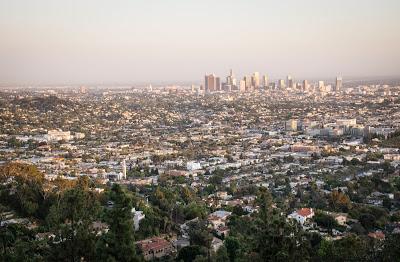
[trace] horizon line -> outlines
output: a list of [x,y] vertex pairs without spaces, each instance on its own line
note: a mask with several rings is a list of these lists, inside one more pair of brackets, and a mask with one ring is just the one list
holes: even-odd
[[[200,80],[178,80],[138,81],[134,81],[130,82],[122,81],[121,82],[117,81],[106,81],[103,83],[96,82],[56,83],[20,83],[18,84],[14,83],[10,84],[6,83],[0,83],[0,88],[27,88],[50,87],[78,87],[83,86],[92,87],[94,86],[105,87],[116,86],[114,87],[130,86],[134,87],[136,85],[140,86],[153,85],[185,85],[198,84],[204,82]],[[324,80],[335,80],[337,76],[342,77],[343,81],[367,81],[390,80],[395,80],[400,79],[400,75],[385,75],[363,76],[349,76],[343,75],[324,77],[294,77],[291,75],[293,79],[298,81],[303,80],[309,80],[313,81]],[[270,78],[270,81],[278,81],[281,79],[286,79],[287,74],[284,78]],[[264,74],[260,74],[261,77]]]

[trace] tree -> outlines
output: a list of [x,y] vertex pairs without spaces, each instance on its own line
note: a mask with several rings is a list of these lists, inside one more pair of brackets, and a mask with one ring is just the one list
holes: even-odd
[[367,213],[363,213],[362,215],[361,213],[359,220],[361,224],[365,229],[370,230],[374,228],[376,224],[376,219],[374,215]]
[[188,187],[181,187],[180,194],[181,192],[181,196],[184,202],[187,204],[193,201],[193,194]]
[[348,212],[348,211],[351,207],[351,202],[348,196],[345,194],[336,190],[333,190],[331,194],[329,200],[329,202],[332,208],[336,211]]
[[255,250],[263,261],[309,261],[309,243],[306,239],[299,225],[294,220],[286,221],[286,218],[277,214],[275,214],[267,220],[269,221],[262,221],[256,235],[256,243]]
[[322,240],[320,247],[318,251],[318,256],[320,261],[365,261],[368,253],[366,242],[360,238],[354,235],[349,236],[344,238],[336,241]]
[[241,247],[239,240],[237,238],[229,236],[225,239],[225,243],[226,251],[228,255],[230,262],[234,262],[238,256],[241,251],[240,249]]
[[132,200],[122,189],[120,185],[114,184],[111,190],[109,199],[114,202],[114,206],[105,212],[105,221],[109,226],[109,231],[105,234],[103,234],[97,244],[97,254],[98,260],[105,261],[138,261],[140,260],[136,253],[134,238],[134,230],[132,212]]
[[[45,177],[34,165],[30,165],[17,163],[10,163],[0,167],[0,182],[4,182],[7,186],[2,190],[1,201],[6,204],[11,206],[20,213],[26,216],[36,216],[40,218],[44,218],[44,215],[41,209],[42,209],[46,196],[46,192],[44,190]],[[11,180],[11,183],[6,182]]]
[[391,210],[392,203],[389,197],[385,196],[383,200],[383,207],[388,208],[386,209]]
[[316,212],[314,219],[314,220],[318,225],[328,229],[331,232],[333,228],[337,226],[338,225],[336,220],[331,216],[322,212]]
[[359,223],[354,223],[351,228],[351,232],[353,232],[357,234],[357,235],[361,235],[366,233],[366,231],[364,227]]
[[217,251],[215,255],[215,262],[225,262],[229,260],[230,259],[228,255],[227,250],[225,246],[221,246],[223,247],[220,247]]
[[207,255],[207,250],[203,247],[196,245],[190,245],[192,246],[187,246],[182,248],[179,252],[177,257],[177,261],[190,262],[194,261],[198,255]]
[[206,216],[207,212],[206,207],[203,205],[199,204],[195,202],[193,202],[185,206],[184,211],[185,218],[186,220],[190,220],[196,218],[196,217],[203,218]]
[[212,237],[212,236],[208,230],[206,222],[207,221],[201,220],[198,221],[189,223],[189,228],[188,232],[190,239],[190,244],[193,245],[197,245],[205,247],[208,249],[211,247]]
[[44,254],[49,250],[45,250],[46,245],[40,245],[40,241],[35,240],[34,233],[22,225],[16,224],[11,224],[0,227],[0,261],[41,261],[45,260]]
[[56,242],[50,242],[51,248],[51,259],[63,261],[68,260],[68,261],[93,260],[95,255],[96,234],[91,230],[93,222],[97,220],[99,215],[99,202],[94,192],[90,190],[88,177],[80,177],[75,187],[64,192],[59,200],[50,208],[50,212],[46,220],[49,227],[56,235]]
[[237,205],[233,207],[232,213],[238,216],[241,216],[245,214],[245,212],[241,206],[239,205]]
[[383,250],[381,251],[380,256],[382,259],[382,261],[399,261],[400,255],[400,234],[391,234],[385,241],[383,246]]
[[400,177],[399,176],[395,178],[394,181],[394,186],[399,192],[400,190]]
[[213,174],[209,180],[210,184],[216,186],[220,186],[222,183],[223,178],[222,173],[221,175],[219,171],[218,173],[216,169],[215,174]]
[[259,259],[263,261],[281,261],[285,260],[290,261],[307,261],[309,258],[309,243],[307,242],[303,232],[298,224],[292,220],[286,222],[286,217],[283,216],[278,209],[272,207],[272,198],[267,189],[261,188],[258,194],[256,201],[260,207],[256,222],[257,227],[254,242],[253,251],[258,253]]
[[260,218],[264,221],[268,220],[272,213],[272,207],[273,203],[272,201],[272,197],[269,191],[265,188],[260,188],[257,194],[256,203],[260,206],[260,210],[259,214]]
[[237,184],[236,182],[232,181],[230,184],[229,188],[228,189],[228,193],[232,195],[235,195],[237,192],[238,191]]

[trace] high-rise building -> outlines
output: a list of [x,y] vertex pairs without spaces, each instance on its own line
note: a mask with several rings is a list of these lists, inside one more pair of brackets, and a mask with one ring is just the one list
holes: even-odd
[[263,86],[266,87],[268,87],[268,76],[266,75],[263,76],[263,80],[262,83],[263,81]]
[[337,77],[336,80],[335,90],[336,92],[340,92],[342,89],[343,82],[342,77]]
[[215,91],[221,91],[221,85],[220,78],[219,77],[215,77]]
[[304,91],[308,91],[308,90],[310,87],[309,83],[308,85],[308,80],[304,79],[303,82],[303,89]]
[[235,86],[237,85],[235,77],[233,73],[233,71],[231,68],[230,73],[226,78],[226,85]]
[[306,91],[310,88],[309,87],[308,80],[303,80],[303,90]]
[[232,81],[232,86],[237,86],[237,82],[236,78],[233,78]]
[[226,84],[229,85],[233,85],[233,78],[234,78],[232,69],[231,68],[230,73],[226,78]]
[[292,88],[290,89],[294,88],[294,84],[293,79],[289,74],[287,77],[287,82],[288,88]]
[[325,88],[324,81],[318,81],[318,87],[319,91],[324,92],[325,90]]
[[246,91],[250,90],[252,85],[252,78],[248,76],[244,76],[244,79],[243,80],[245,81]]
[[282,89],[285,88],[285,80],[284,79],[280,79],[278,82],[278,88]]
[[260,86],[260,76],[258,72],[255,72],[252,77],[252,86],[256,88],[259,88]]
[[245,80],[241,80],[239,86],[239,92],[245,92],[246,90],[246,81]]
[[212,92],[216,91],[217,83],[217,78],[214,74],[210,74],[205,76],[205,92]]

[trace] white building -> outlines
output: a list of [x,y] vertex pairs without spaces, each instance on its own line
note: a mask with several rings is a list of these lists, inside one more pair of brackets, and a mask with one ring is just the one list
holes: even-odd
[[288,214],[288,218],[294,219],[300,223],[302,226],[306,221],[306,220],[315,216],[314,212],[312,208],[302,208],[298,210],[289,215]]
[[339,126],[356,126],[357,124],[357,122],[355,118],[353,119],[337,119],[336,121],[336,125]]
[[188,163],[187,161],[187,170],[192,171],[201,169],[201,164],[198,162],[193,161],[189,161]]
[[43,137],[48,141],[59,141],[63,140],[68,141],[72,139],[73,137],[70,132],[70,131],[51,130],[49,130],[47,134]]
[[75,132],[74,137],[76,139],[81,139],[85,138],[85,134],[80,132]]
[[127,168],[125,158],[122,162],[122,169],[123,179],[126,179],[127,177]]
[[135,231],[139,230],[140,222],[142,220],[146,217],[145,216],[143,212],[144,211],[136,211],[135,207],[134,209],[133,207],[131,213],[134,214],[133,221],[134,219],[134,225]]

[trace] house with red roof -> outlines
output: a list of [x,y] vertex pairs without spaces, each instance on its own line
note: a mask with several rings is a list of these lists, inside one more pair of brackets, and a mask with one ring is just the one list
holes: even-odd
[[174,249],[172,244],[168,241],[162,238],[158,237],[155,237],[143,240],[136,243],[143,255],[145,260],[148,261],[158,258],[161,258],[166,256],[169,255],[174,252]]
[[294,219],[300,223],[302,225],[309,219],[313,217],[314,217],[315,214],[313,209],[311,208],[303,208],[299,209],[289,215],[288,214],[288,218]]

